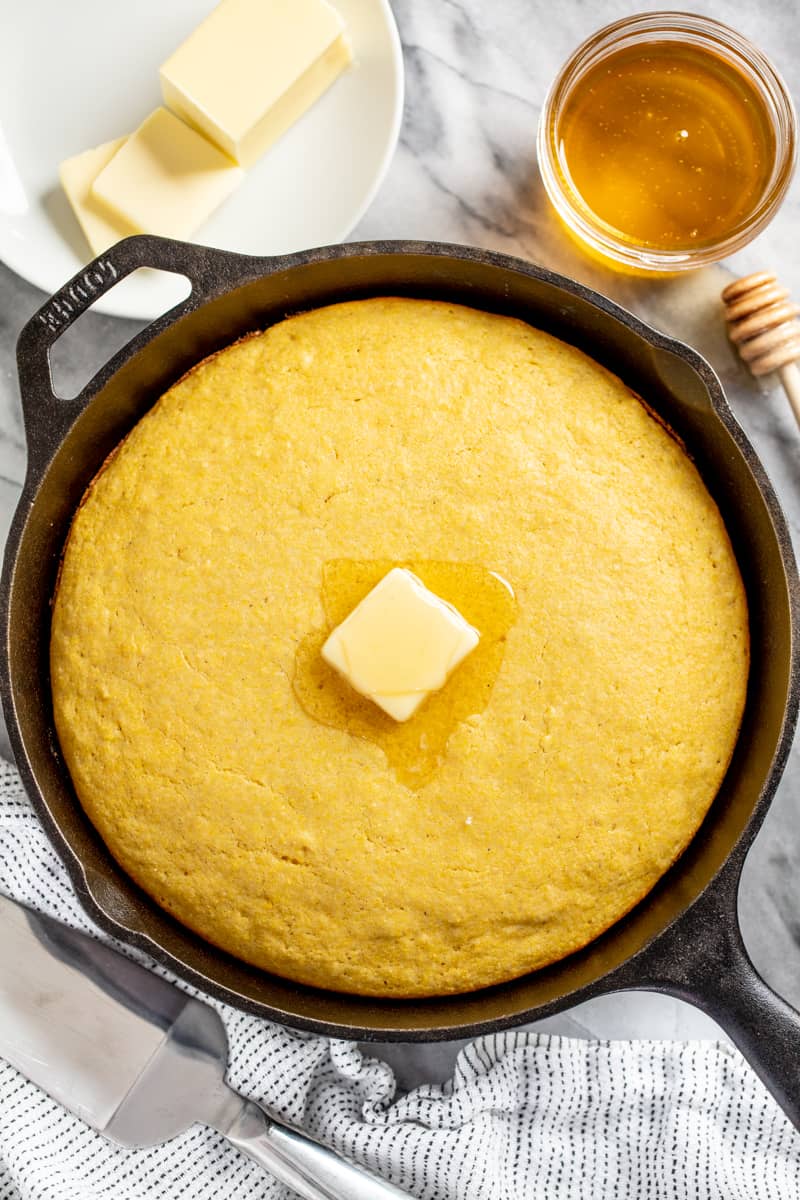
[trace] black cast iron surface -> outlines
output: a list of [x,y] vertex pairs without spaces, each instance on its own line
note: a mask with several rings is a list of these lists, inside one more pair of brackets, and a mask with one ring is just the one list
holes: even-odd
[[[337,1036],[367,1039],[432,1040],[489,1032],[542,1017],[599,994],[624,988],[664,990],[701,1006],[727,1029],[795,1121],[800,1120],[800,1017],[765,985],[747,959],[736,918],[736,898],[742,862],[767,810],[788,754],[798,706],[798,580],[785,520],[759,460],[731,414],[712,369],[693,350],[654,331],[605,298],[576,283],[516,259],[463,247],[411,242],[338,246],[265,261],[148,236],[123,241],[73,279],[32,318],[19,339],[18,362],[29,455],[28,475],[8,540],[0,596],[3,635],[2,692],[9,733],[24,782],[87,910],[100,926],[223,1001],[288,1024]],[[586,351],[642,395],[684,441],[723,513],[742,572],[750,606],[752,665],[744,722],[726,779],[701,830],[676,865],[629,915],[583,951],[518,981],[472,994],[420,1002],[370,1000],[301,987],[249,967],[211,946],[168,917],[118,867],[84,815],[62,762],[52,721],[48,664],[50,608],[64,537],[84,490],[110,451],[166,388],[196,362],[240,336],[305,308],[377,294],[401,294],[451,300],[523,318]],[[72,402],[59,399],[52,389],[48,355],[53,343],[94,300],[130,272],[144,265],[185,274],[193,284],[190,297],[130,341]]]

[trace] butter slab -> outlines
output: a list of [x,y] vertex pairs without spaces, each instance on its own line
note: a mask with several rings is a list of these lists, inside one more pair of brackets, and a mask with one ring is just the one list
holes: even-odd
[[98,175],[109,163],[126,141],[125,136],[110,141],[64,160],[59,167],[59,176],[62,187],[92,251],[96,255],[101,254],[120,239],[137,231],[120,218],[113,217],[91,194],[91,188]]
[[246,173],[205,138],[164,108],[159,108],[149,115],[98,175],[91,188],[92,199],[106,212],[111,220],[126,223],[134,232],[155,234],[186,240],[238,186]]
[[353,59],[342,16],[325,0],[223,0],[160,68],[163,102],[189,124],[202,133],[238,163],[249,167],[313,104]]
[[404,568],[393,568],[331,633],[322,648],[322,657],[344,677],[356,691],[370,699],[398,722],[408,721],[431,692],[442,688],[454,670],[478,644],[481,635],[453,606],[431,592],[415,574]]

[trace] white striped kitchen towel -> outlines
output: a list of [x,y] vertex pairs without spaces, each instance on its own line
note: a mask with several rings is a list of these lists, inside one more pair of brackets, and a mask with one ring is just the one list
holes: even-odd
[[[460,1054],[452,1080],[441,1086],[426,1085],[398,1098],[390,1067],[362,1054],[354,1043],[295,1033],[218,1004],[231,1042],[230,1080],[235,1087],[421,1198],[440,1200],[790,1200],[800,1197],[800,1140],[738,1053],[711,1042],[595,1042],[509,1032],[474,1042]],[[0,1061],[0,1200],[287,1200],[287,1192],[210,1130],[197,1126],[163,1146],[135,1151],[114,1148]],[[83,929],[94,932],[72,893],[65,871],[49,845],[12,768],[0,762],[0,890]]]

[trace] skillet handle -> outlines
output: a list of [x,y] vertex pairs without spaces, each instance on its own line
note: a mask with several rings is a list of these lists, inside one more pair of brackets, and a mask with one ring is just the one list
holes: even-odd
[[774,992],[761,977],[749,957],[740,932],[736,907],[741,861],[730,860],[705,894],[638,959],[638,982],[632,986],[669,993],[704,1011],[723,1028],[796,1128],[800,1131],[800,1013]]
[[[116,284],[137,269],[147,267],[185,276],[193,286],[190,295],[150,324],[143,336],[148,340],[177,319],[194,309],[220,286],[220,277],[231,274],[232,264],[250,263],[245,256],[149,235],[141,235],[121,240],[75,275],[38,310],[23,328],[17,343],[17,360],[26,437],[30,453],[45,463],[86,403],[87,392],[100,378],[112,374],[117,365],[117,355],[71,400],[61,399],[54,391],[49,357],[52,346],[75,321]],[[227,267],[223,273],[219,270],[223,260]]]

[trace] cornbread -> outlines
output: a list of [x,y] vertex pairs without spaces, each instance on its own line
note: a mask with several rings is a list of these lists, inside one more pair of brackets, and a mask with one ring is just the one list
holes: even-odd
[[[579,351],[517,320],[446,303],[387,298],[333,305],[286,320],[209,358],[169,390],[137,425],[91,485],[71,527],[54,604],[51,651],[53,702],[59,738],[79,799],[118,862],[159,904],[210,941],[244,960],[293,980],[347,992],[404,997],[461,992],[505,980],[559,959],[594,938],[644,896],[692,838],[720,786],[737,736],[749,667],[745,592],[720,514],[684,450],[621,382]],[[333,628],[321,594],[324,573],[342,562],[406,564],[480,629],[480,620],[424,575],[425,563],[468,564],[509,581],[516,601],[480,710],[458,720],[424,783],[409,787],[376,741],[315,718],[302,703],[303,644]],[[443,699],[482,652],[480,645],[441,690]],[[428,701],[401,729],[425,731]]]

